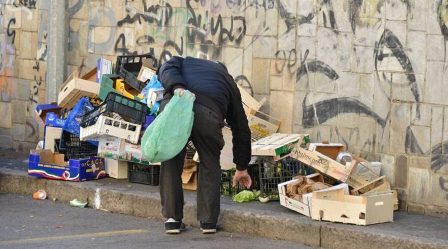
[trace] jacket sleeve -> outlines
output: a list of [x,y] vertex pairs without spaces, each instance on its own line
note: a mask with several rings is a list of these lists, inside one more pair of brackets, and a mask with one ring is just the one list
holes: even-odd
[[182,75],[182,65],[184,58],[176,56],[173,56],[170,60],[164,63],[158,70],[157,75],[158,73],[158,78],[162,84],[165,90],[165,92],[173,94],[174,90],[179,87],[186,88],[186,83]]
[[247,169],[251,156],[251,133],[248,125],[248,121],[244,110],[242,102],[241,95],[237,86],[232,77],[229,74],[229,78],[231,87],[231,96],[227,114],[226,118],[227,122],[231,128],[232,133],[233,151],[233,155],[234,157],[233,162],[235,163],[238,170],[243,170]]

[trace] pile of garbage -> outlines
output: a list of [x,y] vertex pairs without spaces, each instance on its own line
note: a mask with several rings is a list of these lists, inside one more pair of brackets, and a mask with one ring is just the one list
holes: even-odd
[[[277,186],[280,204],[299,213],[310,217],[315,220],[321,220],[362,225],[366,225],[393,221],[393,211],[398,209],[397,191],[392,190],[386,176],[380,176],[381,162],[371,162],[352,155],[346,151],[344,145],[335,143],[311,143],[308,134],[282,134],[276,133],[252,143],[252,154],[259,157],[270,157],[272,161],[279,161],[286,156],[301,163],[301,166],[310,169],[303,174],[299,174],[295,167],[290,165],[275,168],[277,172],[292,172],[296,174],[285,181],[285,174],[274,174],[268,179],[261,181],[261,189],[265,188],[266,183],[272,182],[274,176],[278,176],[280,181]],[[262,164],[260,168],[261,175],[268,170],[269,164]]]
[[[57,103],[39,104],[36,108],[36,117],[44,126],[44,139],[29,155],[29,175],[51,179],[74,181],[82,181],[102,178],[106,176],[151,185],[158,185],[160,169],[158,163],[151,163],[143,157],[141,143],[143,133],[156,118],[164,90],[156,75],[157,61],[152,55],[118,56],[114,68],[111,61],[100,58],[95,69],[82,76],[77,72],[73,72],[60,89]],[[253,138],[252,149],[253,159],[249,170],[254,186],[250,191],[231,187],[231,180],[235,169],[232,152],[232,136],[229,128],[224,127],[223,134],[226,143],[221,154],[222,181],[221,192],[233,196],[234,201],[241,202],[259,199],[262,203],[272,200],[279,200],[281,205],[314,219],[362,225],[393,221],[393,211],[398,208],[397,192],[392,190],[385,176],[380,176],[381,163],[368,161],[350,154],[342,144],[328,143],[311,143],[310,138],[307,134],[290,134],[276,133],[280,127],[281,121],[259,111],[265,100],[258,101],[242,86],[238,85]],[[197,164],[200,160],[193,146],[190,142],[187,147],[187,155],[182,176],[183,188],[191,190],[197,189]]]
[[[28,172],[33,176],[60,180],[81,181],[101,178],[107,176],[120,179],[128,178],[132,181],[155,185],[159,182],[152,179],[158,178],[158,169],[143,158],[141,151],[141,137],[146,128],[153,122],[158,113],[159,103],[163,95],[163,88],[156,75],[157,61],[152,54],[129,56],[118,56],[114,68],[112,62],[103,58],[98,59],[97,67],[82,76],[76,71],[72,73],[62,85],[59,92],[57,103],[39,104],[36,108],[36,117],[44,126],[44,140],[40,142],[36,150],[31,151]],[[148,165],[142,171],[140,165]]]

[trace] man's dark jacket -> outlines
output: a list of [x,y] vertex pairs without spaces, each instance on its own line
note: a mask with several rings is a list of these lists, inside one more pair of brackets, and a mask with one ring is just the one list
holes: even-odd
[[175,89],[181,87],[186,89],[196,94],[196,103],[207,106],[225,118],[232,131],[232,136],[234,161],[238,170],[242,170],[246,169],[250,160],[251,152],[251,137],[247,119],[242,104],[241,96],[238,88],[232,77],[228,72],[226,67],[222,63],[189,57],[184,58],[175,56],[160,67],[158,71],[158,78],[167,92],[172,94]]

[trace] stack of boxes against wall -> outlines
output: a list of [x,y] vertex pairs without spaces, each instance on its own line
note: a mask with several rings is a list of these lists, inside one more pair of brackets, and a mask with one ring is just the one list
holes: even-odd
[[149,163],[143,159],[139,143],[143,131],[155,117],[147,115],[147,105],[143,101],[142,89],[155,72],[156,60],[150,55],[142,56],[118,56],[114,74],[112,74],[112,62],[104,59],[99,59],[96,69],[81,77],[75,71],[61,87],[58,97],[58,103],[38,105],[36,109],[37,119],[45,124],[44,141],[42,146],[31,152],[28,172],[32,176],[75,181],[80,181],[101,178],[107,174],[111,177],[121,179],[128,178],[132,181],[153,185],[158,185],[158,165]]
[[[299,213],[313,218],[311,219],[365,225],[393,221],[393,211],[398,209],[397,191],[392,191],[386,178],[380,175],[381,166],[380,162],[369,162],[361,158],[357,158],[345,151],[343,144],[319,143],[311,143],[308,134],[284,134],[274,133],[279,129],[280,122],[273,118],[258,111],[260,104],[240,89],[253,139],[252,148],[253,164],[249,167],[251,173],[255,171],[256,186],[263,194],[271,199],[276,197],[280,199],[280,204]],[[223,182],[222,192],[231,195],[237,193],[242,189],[229,187]],[[231,173],[227,172],[223,175],[230,179]],[[226,141],[226,132],[222,131]],[[227,160],[221,158],[221,164]],[[225,147],[223,155],[227,155]]]
[[[97,69],[80,78],[74,73],[62,86],[58,98],[58,104],[38,105],[37,110],[40,122],[48,122],[47,113],[52,112],[61,120],[70,116],[70,112],[75,110],[80,98],[88,97],[94,108],[75,117],[80,126],[78,132],[73,134],[66,130],[64,124],[57,128],[46,123],[43,149],[34,151],[30,154],[29,174],[34,176],[75,181],[89,180],[103,177],[106,173],[111,177],[119,179],[128,178],[130,182],[158,185],[159,165],[149,163],[143,158],[139,144],[141,133],[155,117],[147,115],[147,104],[140,102],[143,98],[142,90],[154,72],[154,58],[143,56],[118,56],[115,71],[112,75],[112,63],[102,59],[98,61]],[[252,136],[252,160],[248,171],[253,180],[253,187],[272,199],[280,199],[280,204],[315,219],[358,224],[363,225],[393,220],[393,210],[396,205],[396,192],[391,191],[389,183],[374,169],[376,164],[352,156],[343,151],[344,146],[337,144],[311,144],[307,135],[301,134],[277,134],[281,121],[259,111],[264,101],[258,102],[242,88],[240,88],[244,107],[247,115]],[[225,146],[221,154],[222,178],[221,193],[225,195],[236,195],[243,188],[231,186],[235,166],[232,161],[232,135],[230,129],[225,127],[223,131]],[[193,145],[189,143],[182,178],[184,189],[197,190],[197,164],[200,160]]]

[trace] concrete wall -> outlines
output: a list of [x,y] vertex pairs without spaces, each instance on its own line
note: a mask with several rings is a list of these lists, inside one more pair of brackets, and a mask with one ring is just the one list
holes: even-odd
[[[309,133],[314,141],[324,140],[345,143],[349,151],[369,159],[382,161],[385,166],[383,171],[399,191],[409,210],[431,213],[448,213],[448,100],[446,46],[448,35],[448,1],[440,0],[182,0],[70,0],[68,12],[70,19],[68,54],[68,72],[77,68],[85,72],[94,67],[96,59],[101,56],[114,60],[116,55],[153,52],[162,63],[173,55],[190,56],[221,60],[226,64],[236,81],[247,89],[258,99],[268,98],[262,110],[282,120],[281,132]],[[4,28],[0,35],[1,49],[0,112],[3,116],[0,120],[0,146],[27,150],[39,136],[38,124],[29,116],[36,102],[45,102],[46,45],[48,37],[48,0],[26,1],[1,1],[1,21]]]

